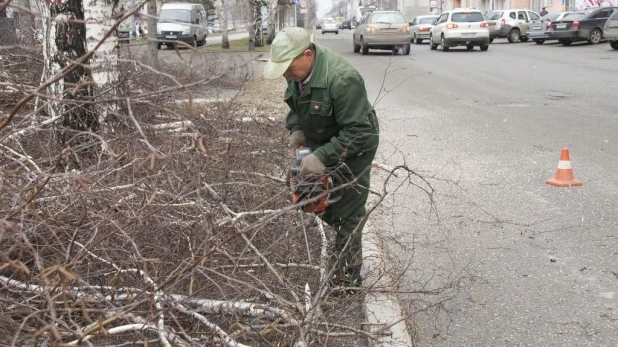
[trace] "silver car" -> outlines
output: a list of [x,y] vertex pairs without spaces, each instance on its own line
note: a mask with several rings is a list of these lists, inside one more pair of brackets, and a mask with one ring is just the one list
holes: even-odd
[[618,50],[618,11],[615,11],[608,19],[604,25],[604,29],[603,36],[608,40],[610,45],[614,50]]
[[429,39],[431,29],[433,26],[433,22],[440,16],[436,15],[416,16],[410,24],[410,29],[412,33],[412,43],[421,44],[424,39],[426,40]]
[[370,49],[391,50],[396,53],[401,47],[403,55],[409,55],[412,37],[408,21],[402,13],[398,11],[376,11],[364,14],[353,33],[353,50],[356,54],[361,51],[363,55],[367,55]]
[[333,20],[324,20],[323,25],[322,23],[322,28],[321,30],[322,34],[329,32],[337,34],[339,33],[339,27],[335,21]]
[[533,41],[538,44],[542,44],[550,38],[548,32],[552,30],[552,22],[561,20],[564,16],[571,12],[559,12],[557,13],[550,13],[542,17],[538,20],[532,20],[529,24],[529,30],[526,36]]
[[539,20],[540,16],[536,13],[532,11],[523,9],[507,9],[503,10],[497,10],[488,12],[484,17],[489,25],[490,33],[490,42],[497,38],[507,38],[509,43],[513,43],[519,41],[525,42],[528,41],[528,37],[526,36],[529,30],[529,22],[535,20]]

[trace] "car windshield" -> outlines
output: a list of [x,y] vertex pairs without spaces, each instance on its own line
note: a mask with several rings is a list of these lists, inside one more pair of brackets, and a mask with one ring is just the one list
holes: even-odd
[[191,10],[169,9],[163,9],[160,14],[158,23],[172,22],[191,23]]
[[554,21],[558,19],[560,17],[560,13],[551,13],[542,17],[542,19],[548,20],[550,21]]
[[428,17],[420,18],[418,24],[432,24],[433,22],[437,17],[437,16],[435,17]]
[[468,13],[462,12],[460,13],[453,13],[451,16],[451,21],[460,23],[463,22],[481,22],[485,20],[480,12],[472,12]]
[[324,24],[336,24],[336,22],[331,20],[327,20],[329,21],[325,21]]
[[503,16],[503,12],[490,12],[486,14],[485,18],[488,20],[495,20],[499,19]]
[[370,23],[374,24],[377,23],[394,24],[403,23],[407,23],[406,17],[402,15],[404,14],[394,12],[392,13],[375,13],[371,16]]
[[581,12],[573,12],[575,13],[570,13],[565,15],[562,20],[572,21],[576,21],[582,19],[585,15],[587,13]]

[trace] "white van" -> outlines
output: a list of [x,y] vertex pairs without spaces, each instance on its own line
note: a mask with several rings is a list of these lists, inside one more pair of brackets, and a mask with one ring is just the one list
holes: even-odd
[[160,50],[162,43],[167,46],[171,46],[173,41],[182,41],[187,43],[194,47],[205,45],[208,32],[207,27],[207,15],[204,6],[200,4],[190,3],[164,3],[161,8],[157,25],[157,35],[158,47]]

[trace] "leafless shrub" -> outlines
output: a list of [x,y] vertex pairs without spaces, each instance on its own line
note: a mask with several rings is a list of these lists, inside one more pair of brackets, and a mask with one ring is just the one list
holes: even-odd
[[[128,55],[121,58],[120,93],[96,99],[95,105],[107,105],[110,110],[97,132],[85,132],[61,127],[61,119],[50,123],[34,104],[53,101],[43,95],[24,104],[0,134],[0,239],[0,277],[1,343],[11,345],[59,343],[100,345],[104,344],[145,343],[160,345],[292,345],[297,342],[312,345],[358,345],[359,339],[376,336],[362,331],[359,297],[335,297],[339,289],[328,287],[330,241],[332,237],[320,222],[307,215],[300,219],[298,208],[287,203],[289,193],[284,181],[290,164],[284,131],[278,120],[255,115],[233,101],[206,101],[204,96],[244,83],[250,75],[249,63],[227,64],[227,71],[217,61],[193,54],[171,64],[163,60],[156,70]],[[2,111],[9,113],[27,92],[26,88]],[[75,108],[94,103],[84,100],[69,103]],[[62,144],[55,139],[60,130],[67,135]]]

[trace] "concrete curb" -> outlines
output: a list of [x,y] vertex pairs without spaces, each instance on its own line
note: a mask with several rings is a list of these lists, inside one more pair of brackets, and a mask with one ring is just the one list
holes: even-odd
[[[368,345],[371,347],[377,346],[382,347],[408,347],[412,346],[412,341],[410,336],[397,299],[394,294],[373,292],[369,289],[364,298],[363,309],[368,324],[364,326],[364,330],[371,332],[389,327],[390,335],[381,336],[376,342],[368,338]],[[369,220],[363,231],[362,251],[363,253],[363,267],[362,269],[364,285],[371,286],[383,289],[392,287],[390,278],[386,273],[386,264],[375,233],[371,232]]]

